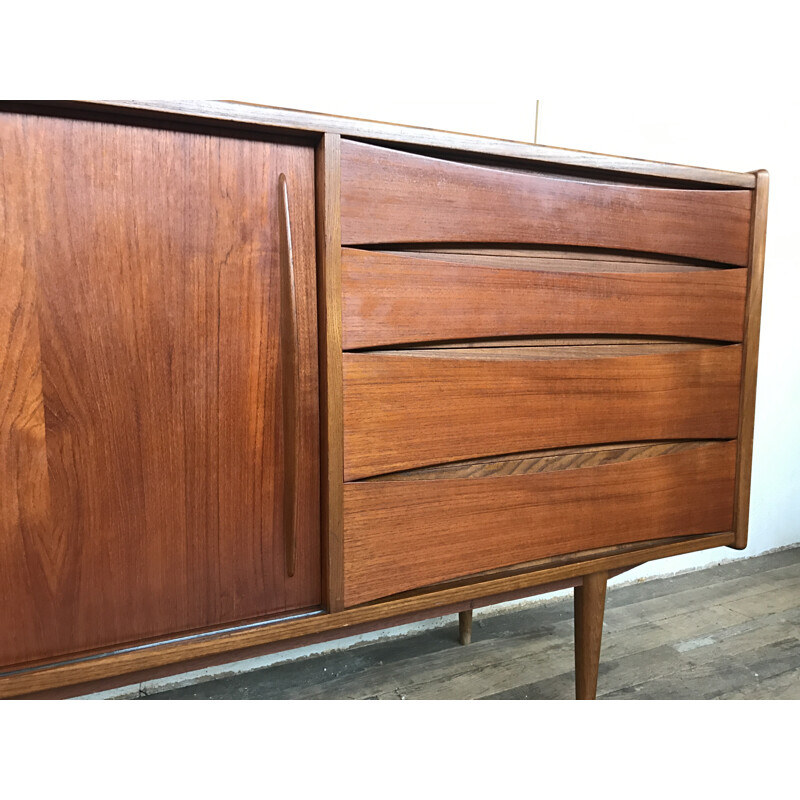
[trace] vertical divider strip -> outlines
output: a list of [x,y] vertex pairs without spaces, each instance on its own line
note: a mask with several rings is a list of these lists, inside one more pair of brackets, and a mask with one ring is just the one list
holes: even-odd
[[329,613],[340,611],[344,608],[343,497],[343,435],[341,250],[340,186],[341,182],[341,138],[338,134],[324,133],[316,149],[316,187],[320,377],[321,465],[321,522],[324,583],[323,593]]

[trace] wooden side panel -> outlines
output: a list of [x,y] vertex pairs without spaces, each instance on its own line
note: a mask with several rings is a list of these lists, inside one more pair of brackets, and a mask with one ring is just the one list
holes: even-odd
[[735,549],[744,549],[747,545],[749,521],[750,489],[752,466],[757,374],[764,263],[765,256],[769,179],[769,174],[764,170],[756,172],[755,200],[753,210],[749,278],[746,309],[739,430],[739,449],[737,465],[737,488],[735,526]]
[[[733,345],[640,355],[600,357],[601,347],[579,349],[599,351],[596,357],[584,354],[547,359],[503,352],[493,355],[466,357],[451,357],[459,351],[418,351],[414,354],[344,354],[344,467],[346,480],[438,463],[554,447],[611,442],[687,438],[733,438],[737,435],[741,353],[741,346]],[[530,348],[537,355],[546,348]]]
[[344,245],[395,242],[459,242],[534,243],[614,248],[675,255],[747,266],[748,260],[751,194],[748,190],[707,190],[659,188],[585,181],[450,162],[350,141],[342,141],[342,240]]
[[[13,556],[2,564],[6,608],[18,609],[0,624],[0,663],[9,664],[211,626],[320,603],[318,415],[313,148],[86,122],[3,115],[0,140],[18,155],[3,166],[13,174],[14,197],[5,196],[4,215],[13,217],[14,245],[25,242],[24,281],[35,281],[41,346],[44,427],[52,516],[40,547],[22,549],[19,529],[2,531]],[[300,325],[298,345],[301,515],[295,578],[286,577],[282,517],[282,437],[280,359],[280,299],[277,189],[280,172],[288,178]],[[46,569],[50,594],[43,593],[26,576]],[[41,420],[34,423],[37,440],[31,454],[41,459]],[[14,490],[2,474],[3,496]],[[28,298],[19,301],[30,318]]]
[[728,530],[732,524],[736,442],[723,442],[676,453],[624,463],[512,477],[402,482],[361,482],[345,484],[345,601],[348,606],[465,575],[542,557],[641,540]]
[[742,340],[747,269],[712,269],[688,272],[600,272],[566,273],[491,267],[491,258],[483,266],[471,266],[446,259],[437,261],[396,254],[344,248],[342,256],[343,347],[350,349],[406,343],[455,339],[568,334],[602,334],[664,336],[733,341]]

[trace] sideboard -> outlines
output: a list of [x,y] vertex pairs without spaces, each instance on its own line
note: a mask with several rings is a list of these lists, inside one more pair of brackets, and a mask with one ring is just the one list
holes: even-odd
[[473,608],[574,586],[576,697],[593,698],[596,690],[607,579],[646,561],[714,547],[746,547],[768,182],[767,172],[733,173],[234,103],[6,101],[0,105],[0,697],[69,696],[436,616],[459,613],[461,642],[469,643]]

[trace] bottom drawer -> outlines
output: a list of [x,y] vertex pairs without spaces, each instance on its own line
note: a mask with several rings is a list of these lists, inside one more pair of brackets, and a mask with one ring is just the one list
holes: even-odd
[[[736,441],[706,443],[682,443],[597,449],[590,452],[533,457],[427,470],[403,479],[364,481],[344,484],[344,517],[345,605],[349,606],[431,584],[549,556],[638,541],[731,530],[733,523]],[[459,477],[470,473],[481,477]]]

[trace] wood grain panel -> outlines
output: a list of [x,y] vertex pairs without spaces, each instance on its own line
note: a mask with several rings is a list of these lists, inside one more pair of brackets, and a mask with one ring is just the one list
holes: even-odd
[[515,348],[500,349],[483,357],[460,357],[471,351],[415,351],[411,353],[345,353],[344,358],[344,464],[346,480],[447,462],[553,447],[643,440],[709,438],[734,438],[737,434],[741,346],[733,345],[638,355],[603,355],[604,347],[583,348],[597,352],[580,358],[542,358],[539,353],[550,348],[529,348],[536,359],[504,354]]
[[[12,216],[12,247],[25,245],[24,281],[35,281],[41,348],[44,431],[52,512],[49,528],[36,540],[18,530],[4,529],[3,591],[16,611],[0,625],[0,663],[9,664],[236,621],[320,602],[319,541],[318,392],[314,234],[314,152],[309,148],[77,121],[5,115],[0,119],[0,142],[17,157],[3,160],[14,196],[4,195],[4,216]],[[283,171],[289,182],[300,332],[297,351],[301,513],[295,578],[286,579],[282,528],[280,327],[277,177]],[[32,400],[22,400],[29,384],[14,390],[36,433],[16,455],[24,463],[41,458],[42,426]],[[29,338],[28,356],[17,358],[18,370],[33,371],[33,338]],[[44,592],[27,576],[45,570],[49,592]],[[33,313],[28,294],[17,302],[24,322]],[[4,497],[15,490],[4,473],[0,480]],[[4,364],[3,386],[14,377]]]
[[737,469],[737,496],[735,522],[736,541],[735,548],[744,549],[747,544],[749,524],[750,492],[752,465],[758,359],[766,236],[769,183],[769,174],[764,169],[756,172],[756,185],[753,212],[750,262],[745,325],[745,339],[743,355],[741,402],[740,407],[739,450]]
[[584,181],[451,162],[350,141],[342,141],[342,240],[344,245],[398,242],[508,242],[603,247],[669,254],[746,266],[748,262],[751,192],[744,190],[671,189]]
[[[52,511],[48,473],[35,274],[30,244],[30,233],[17,205],[18,198],[24,193],[28,177],[18,166],[22,162],[24,145],[18,138],[7,136],[0,116],[0,643],[4,641],[11,652],[20,652],[43,634],[40,615],[52,617],[58,610],[53,591],[61,570],[71,569],[74,562],[65,542],[49,535]],[[38,597],[38,605],[19,603],[20,595]],[[4,647],[0,644],[0,665]]]
[[605,272],[577,273],[545,272],[494,267],[491,258],[479,267],[442,259],[434,261],[397,254],[344,248],[342,256],[343,347],[351,349],[436,340],[567,334],[621,334],[735,341],[742,340],[747,269],[735,269],[655,273]]
[[325,134],[316,150],[318,258],[318,296],[320,351],[321,474],[323,545],[325,569],[325,592],[328,611],[334,612],[343,609],[342,500],[343,451],[342,379],[341,240],[339,207],[340,193],[340,137],[334,134]]
[[640,540],[728,530],[732,524],[736,451],[736,442],[723,442],[682,452],[617,464],[514,477],[419,482],[361,482],[345,484],[345,603],[349,606],[460,576],[545,556]]

